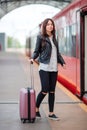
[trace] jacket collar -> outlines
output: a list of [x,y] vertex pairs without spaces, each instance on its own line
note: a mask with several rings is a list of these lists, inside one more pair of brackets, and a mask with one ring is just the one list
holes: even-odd
[[51,44],[50,41],[51,40],[47,37],[46,36],[46,41]]

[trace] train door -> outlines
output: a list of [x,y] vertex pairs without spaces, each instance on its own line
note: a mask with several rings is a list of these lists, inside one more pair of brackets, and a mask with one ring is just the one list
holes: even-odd
[[85,92],[83,97],[87,99],[87,49],[86,51],[87,47],[87,13],[86,11],[85,20],[85,79],[84,90]]
[[84,81],[83,79],[84,83],[82,85],[84,86],[83,91],[84,89],[83,93],[83,97],[86,102],[87,102],[87,49],[86,51],[87,47],[87,7],[83,7],[85,8],[82,8],[81,14],[82,28],[82,34],[83,32],[82,38],[82,42],[84,49],[83,47],[83,51],[84,55],[83,53],[84,64],[82,65],[84,65],[83,69],[84,67],[83,71],[84,70],[83,74],[84,74],[83,78],[84,76]]
[[[81,10],[77,11],[76,17],[77,23],[77,46],[76,44],[77,48],[77,95],[79,95],[79,97],[85,97],[86,99],[87,91],[87,79],[86,81],[87,73],[87,50],[86,52],[87,44],[87,7],[83,8]],[[79,72],[81,73],[78,73]]]

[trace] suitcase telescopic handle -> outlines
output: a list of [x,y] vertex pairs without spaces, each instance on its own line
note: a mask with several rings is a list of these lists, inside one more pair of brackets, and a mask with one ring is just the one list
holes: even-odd
[[32,88],[34,89],[34,80],[33,67],[33,62],[30,62],[30,75],[31,87]]

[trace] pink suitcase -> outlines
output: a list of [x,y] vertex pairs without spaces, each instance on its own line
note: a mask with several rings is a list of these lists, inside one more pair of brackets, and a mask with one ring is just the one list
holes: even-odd
[[[27,121],[34,123],[35,122],[36,114],[36,96],[34,88],[33,88],[31,84],[31,88],[21,88],[20,93],[20,99],[19,103],[20,111],[19,109],[20,113],[20,118],[23,123],[25,123]],[[32,76],[31,79],[32,80]],[[32,85],[32,81],[31,82]]]

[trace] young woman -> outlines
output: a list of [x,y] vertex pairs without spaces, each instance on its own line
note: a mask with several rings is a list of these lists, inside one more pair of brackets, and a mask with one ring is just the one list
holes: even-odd
[[39,58],[39,72],[41,83],[41,90],[38,95],[37,97],[36,106],[36,115],[37,117],[41,117],[39,110],[40,105],[42,101],[47,94],[48,92],[48,99],[49,109],[49,113],[48,117],[51,119],[55,120],[59,120],[59,119],[54,113],[54,109],[55,93],[55,89],[58,73],[58,63],[60,63],[63,67],[65,66],[65,62],[63,58],[62,57],[59,52],[58,43],[56,39],[55,32],[55,25],[52,19],[48,18],[44,20],[41,27],[41,34],[37,36],[36,46],[32,57],[31,60],[32,63],[38,56]]

